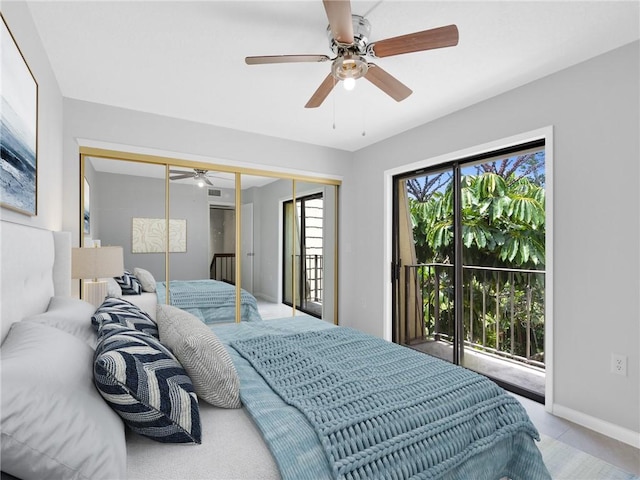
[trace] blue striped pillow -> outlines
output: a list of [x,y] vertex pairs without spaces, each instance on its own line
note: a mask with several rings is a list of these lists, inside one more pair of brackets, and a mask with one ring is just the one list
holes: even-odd
[[123,299],[115,297],[107,297],[101,305],[91,317],[92,324],[98,333],[98,337],[102,336],[102,330],[104,325],[112,323],[120,324],[149,334],[159,339],[158,327],[154,320],[145,312],[137,306]]
[[201,443],[201,428],[198,401],[190,378],[175,357],[157,340],[146,333],[118,325],[111,325],[108,333],[105,333],[97,347],[94,358],[94,382],[100,394],[134,432],[163,443]]
[[140,295],[142,292],[142,286],[139,280],[132,274],[128,271],[125,270],[121,277],[114,277],[114,278],[121,288],[123,295]]

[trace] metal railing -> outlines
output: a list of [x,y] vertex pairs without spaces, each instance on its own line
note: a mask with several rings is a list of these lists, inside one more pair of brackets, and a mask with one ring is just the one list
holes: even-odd
[[[465,347],[489,353],[522,363],[544,368],[544,293],[545,271],[534,270],[473,266],[463,266],[463,295],[464,343]],[[405,344],[414,344],[429,341],[453,342],[455,329],[454,316],[453,264],[432,263],[404,266],[404,304],[401,316],[401,326]]]
[[210,266],[210,278],[232,284],[235,284],[235,253],[215,253]]
[[[323,255],[315,254],[310,255],[304,255],[304,264],[298,263],[298,265],[301,265],[304,281],[304,299],[308,302],[322,303],[323,297]],[[296,255],[296,261],[300,263],[300,255]]]

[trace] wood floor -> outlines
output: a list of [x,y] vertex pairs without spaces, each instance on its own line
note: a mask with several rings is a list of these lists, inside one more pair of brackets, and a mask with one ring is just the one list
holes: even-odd
[[633,474],[640,476],[640,450],[629,445],[550,414],[545,411],[544,405],[514,394],[526,409],[529,416],[539,432],[605,461]]

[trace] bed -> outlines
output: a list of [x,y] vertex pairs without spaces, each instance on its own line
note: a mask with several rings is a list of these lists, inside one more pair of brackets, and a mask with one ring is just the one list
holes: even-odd
[[[19,478],[175,478],[248,479],[412,478],[537,480],[550,478],[535,443],[537,433],[518,402],[486,379],[463,369],[356,331],[307,317],[206,326],[199,318],[172,306],[160,306],[155,320],[145,326],[159,329],[158,339],[135,328],[104,322],[99,343],[90,322],[87,303],[58,294],[52,278],[54,264],[67,263],[43,256],[25,267],[47,264],[45,271],[29,272],[18,262],[5,262],[6,257],[28,253],[21,248],[33,234],[48,256],[54,256],[56,240],[53,234],[22,226],[2,234],[2,382],[2,469]],[[183,443],[165,443],[166,437],[176,439],[173,423],[167,436],[159,441],[133,431],[146,431],[137,424],[125,427],[116,396],[103,396],[103,355],[114,352],[104,345],[141,341],[175,353],[185,367],[185,373],[172,377],[185,387],[181,394],[188,406],[180,416]],[[194,392],[213,383],[187,371],[188,360],[183,346],[221,362],[216,374],[225,380],[219,390],[237,391],[242,408],[218,408],[203,400],[207,396]],[[19,298],[5,297],[9,283],[31,284],[33,276],[43,280]],[[190,341],[214,341],[210,349]]]
[[[169,282],[169,299],[167,303],[167,283],[156,281],[149,271],[135,267],[132,273],[127,272],[115,282],[111,282],[110,293],[114,296],[122,296],[131,302],[139,306],[153,317],[157,304],[169,303],[191,313],[199,318],[206,324],[222,323],[235,321],[236,287],[227,283],[210,279],[194,280],[173,280]],[[241,321],[258,321],[262,319],[259,312],[256,298],[246,290],[241,289],[240,305],[241,311]],[[136,288],[129,288],[132,282],[138,281],[140,285]]]
[[[215,280],[196,280],[186,281],[172,280],[169,284],[169,303],[193,314],[208,324],[235,321],[236,286],[224,282]],[[256,298],[245,290],[241,288],[241,321],[258,321],[262,319],[259,313]],[[157,282],[158,303],[166,303],[166,282]]]

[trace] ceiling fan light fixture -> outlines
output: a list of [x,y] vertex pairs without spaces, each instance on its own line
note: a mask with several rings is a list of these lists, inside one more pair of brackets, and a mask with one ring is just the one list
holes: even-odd
[[345,81],[344,87],[348,90],[354,89],[355,84],[355,80],[364,76],[368,70],[368,65],[366,60],[362,57],[355,55],[344,55],[334,59],[332,66],[332,74],[338,81]]
[[193,177],[195,182],[198,187],[202,188],[205,186],[206,180],[206,170],[198,169],[194,169],[195,171],[194,177]]
[[356,84],[356,79],[352,77],[348,77],[343,80],[343,86],[345,90],[350,91],[354,89]]

